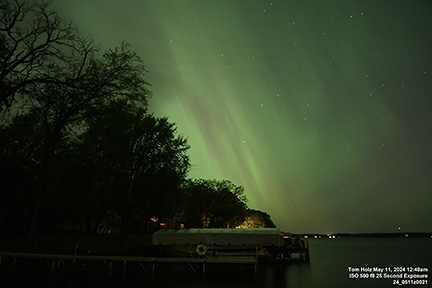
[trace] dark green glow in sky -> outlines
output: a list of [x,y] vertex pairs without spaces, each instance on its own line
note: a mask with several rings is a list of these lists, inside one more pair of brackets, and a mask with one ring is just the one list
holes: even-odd
[[297,233],[432,231],[432,166],[432,38],[431,1],[279,1],[233,1],[137,0],[117,1],[83,0],[69,1],[55,0],[66,19],[71,19],[84,35],[89,34],[105,49],[117,46],[125,39],[144,60],[150,73],[147,80],[152,84],[153,98],[150,102],[150,110],[177,123],[178,131],[189,138],[192,167],[190,178],[228,179],[237,185],[244,186],[251,208],[268,212],[280,229]]

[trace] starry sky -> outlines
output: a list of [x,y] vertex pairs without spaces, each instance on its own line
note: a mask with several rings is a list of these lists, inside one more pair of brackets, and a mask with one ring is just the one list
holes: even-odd
[[147,77],[153,93],[149,109],[158,116],[166,116],[177,125],[179,133],[188,138],[192,168],[189,174],[191,178],[226,179],[244,187],[249,207],[267,212],[281,230],[295,233],[432,232],[432,17],[432,2],[424,0],[362,0],[299,1],[229,0],[208,1],[204,0],[53,0],[64,18],[73,21],[83,35],[90,35],[104,50],[118,46],[124,39],[142,57],[149,71]]

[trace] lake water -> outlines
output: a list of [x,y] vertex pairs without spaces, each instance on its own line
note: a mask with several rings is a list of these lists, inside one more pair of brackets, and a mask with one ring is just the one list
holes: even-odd
[[[220,266],[216,265],[207,265],[205,275],[201,272],[197,274],[186,264],[157,264],[155,273],[151,273],[151,266],[145,266],[147,273],[136,263],[128,263],[127,270],[123,275],[122,264],[118,263],[113,268],[113,275],[108,278],[108,269],[103,266],[97,266],[88,271],[59,271],[51,277],[48,263],[40,261],[30,267],[18,260],[13,271],[3,263],[0,287],[66,287],[70,288],[99,287],[119,288],[124,287],[200,287],[204,288],[255,287],[275,287],[279,288],[290,287],[392,287],[399,286],[393,281],[398,279],[400,286],[423,287],[430,287],[431,283],[417,282],[407,283],[407,278],[399,279],[385,278],[385,275],[396,276],[400,274],[421,275],[429,275],[432,268],[432,238],[411,238],[373,238],[309,239],[311,262],[305,262],[294,260],[284,263],[260,264],[260,271],[255,275],[253,265],[245,265],[241,267],[237,265]],[[367,271],[376,267],[386,269],[382,273]],[[428,278],[413,278],[412,280],[429,280]],[[367,272],[356,271],[355,268],[362,269]]]

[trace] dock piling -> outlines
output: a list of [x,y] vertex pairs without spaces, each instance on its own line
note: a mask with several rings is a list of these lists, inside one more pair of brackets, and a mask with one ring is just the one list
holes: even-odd
[[54,271],[55,273],[55,260],[53,260],[51,266],[50,274],[51,276]]
[[79,243],[77,243],[75,249],[73,261],[74,264],[76,262],[77,252],[79,245]]
[[108,277],[111,278],[112,272],[112,262],[109,262],[109,270]]

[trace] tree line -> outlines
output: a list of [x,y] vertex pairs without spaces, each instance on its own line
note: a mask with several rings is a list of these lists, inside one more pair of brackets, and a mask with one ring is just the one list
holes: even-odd
[[[120,221],[122,235],[126,235],[131,223],[154,216],[171,218],[187,227],[235,227],[244,223],[248,213],[264,220],[268,214],[248,209],[243,189],[226,180],[221,181],[186,178],[190,167],[187,138],[177,133],[176,126],[165,117],[157,117],[148,112],[148,100],[152,95],[145,77],[147,71],[143,61],[126,42],[121,43],[119,47],[102,52],[88,37],[84,37],[69,23],[64,21],[48,2],[7,1],[0,2],[0,193],[0,227],[3,231],[28,232],[30,242],[38,231],[50,231],[66,222],[79,224],[82,229],[94,234],[101,220],[114,217]],[[268,216],[267,226],[273,225]]]

